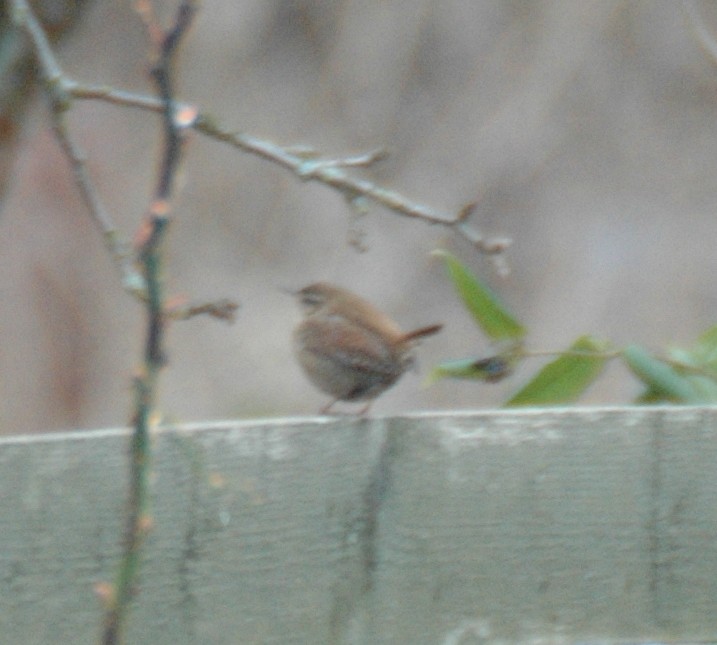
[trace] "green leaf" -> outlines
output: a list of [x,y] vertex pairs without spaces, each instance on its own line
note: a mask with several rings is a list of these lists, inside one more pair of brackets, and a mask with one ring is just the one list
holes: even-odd
[[696,343],[689,353],[692,359],[692,363],[687,363],[710,369],[713,371],[717,370],[717,326],[714,326],[703,333],[698,339]]
[[[705,398],[705,394],[696,387],[687,376],[680,375],[674,368],[663,361],[653,356],[642,347],[632,344],[623,350],[623,357],[630,370],[648,387],[649,401],[661,400],[682,403],[689,403],[694,404],[707,402]],[[645,401],[645,394],[640,398]]]
[[512,360],[508,357],[500,355],[481,359],[462,359],[444,362],[434,367],[429,374],[429,384],[443,378],[481,380],[487,382],[496,382],[508,376],[512,371]]
[[644,405],[656,404],[665,403],[669,401],[660,393],[651,388],[647,388],[649,389],[644,390],[642,394],[635,398],[634,403]]
[[694,351],[678,347],[671,347],[667,349],[667,355],[672,362],[679,364],[688,368],[696,369],[700,369],[703,365],[700,357],[696,356]]
[[470,313],[486,335],[493,340],[519,339],[525,336],[526,330],[505,308],[496,296],[485,286],[457,258],[445,251],[439,250],[432,253],[443,258],[451,280],[459,296]]
[[702,334],[698,339],[695,351],[700,353],[710,360],[715,360],[717,357],[717,326],[713,326]]
[[686,377],[702,402],[708,403],[713,403],[717,402],[717,383],[714,379],[701,375],[693,374]]
[[606,344],[588,336],[583,336],[575,341],[567,352],[548,364],[529,382],[507,402],[505,406],[532,406],[557,405],[571,403],[578,399],[600,374],[607,360],[604,354],[607,348]]

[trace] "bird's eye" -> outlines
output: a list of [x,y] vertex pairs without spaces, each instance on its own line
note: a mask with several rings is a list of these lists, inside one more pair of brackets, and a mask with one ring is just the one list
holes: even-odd
[[318,306],[324,303],[325,299],[319,294],[311,292],[307,292],[302,294],[301,301],[303,305],[310,306]]

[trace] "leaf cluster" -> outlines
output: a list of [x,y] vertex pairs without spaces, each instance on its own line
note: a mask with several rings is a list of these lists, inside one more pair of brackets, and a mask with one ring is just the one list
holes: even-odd
[[[658,355],[634,343],[624,348],[615,348],[607,341],[586,334],[573,341],[567,349],[548,353],[555,358],[544,366],[506,401],[505,406],[542,406],[570,404],[578,400],[599,377],[610,360],[620,360],[644,387],[641,394],[635,399],[636,403],[652,403],[704,404],[717,403],[717,325],[701,335],[691,348],[669,348],[664,355]],[[442,378],[469,379],[487,382],[499,381],[511,375],[517,365],[528,358],[546,356],[545,352],[532,352],[524,345],[527,329],[485,284],[452,254],[438,250],[434,254],[442,258],[452,284],[466,309],[482,332],[497,348],[490,356],[468,357],[444,362],[434,367],[430,375],[431,382]]]

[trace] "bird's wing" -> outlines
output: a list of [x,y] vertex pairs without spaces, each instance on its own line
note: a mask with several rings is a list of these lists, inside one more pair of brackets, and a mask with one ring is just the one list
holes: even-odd
[[389,346],[381,338],[371,331],[360,327],[345,319],[334,315],[323,315],[307,318],[302,324],[299,331],[304,348],[312,353],[330,357],[354,368],[374,372],[393,374],[396,370],[397,358]]

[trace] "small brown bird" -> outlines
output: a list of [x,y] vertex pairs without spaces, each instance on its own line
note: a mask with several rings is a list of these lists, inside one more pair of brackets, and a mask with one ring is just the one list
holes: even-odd
[[375,398],[395,383],[414,362],[412,350],[418,339],[437,333],[443,326],[439,324],[425,327],[407,333],[402,331],[394,321],[367,301],[345,289],[321,281],[295,292],[306,316],[294,331],[294,347],[297,358],[304,371],[313,384],[334,398],[320,412],[326,414],[337,401],[368,401],[359,414],[365,414]]

